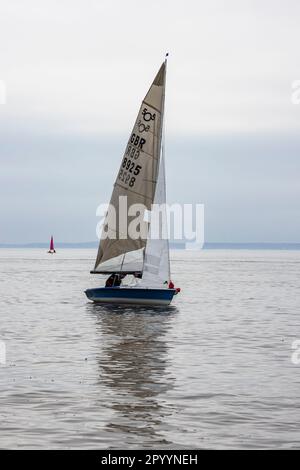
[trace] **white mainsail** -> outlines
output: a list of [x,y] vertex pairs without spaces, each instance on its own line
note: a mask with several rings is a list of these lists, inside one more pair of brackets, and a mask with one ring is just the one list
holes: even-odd
[[149,235],[146,246],[142,280],[139,287],[168,288],[170,277],[169,243],[168,234],[167,214],[166,205],[166,193],[164,149],[163,147],[161,159],[153,207],[151,213]]
[[[109,207],[115,209],[115,215],[109,208],[104,224],[95,265],[93,273],[128,272],[143,271],[144,253],[148,236],[141,236],[137,238],[132,238],[125,233],[121,223],[119,224],[120,209],[119,204],[120,196],[127,197],[127,204],[128,208],[133,204],[141,204],[150,212],[156,194],[158,171],[161,167],[160,162],[165,89],[166,60],[161,66],[151,86],[142,103],[132,132],[130,136],[114,186]],[[129,227],[135,217],[127,214],[125,228]],[[143,231],[147,234],[147,222],[140,222],[145,224],[146,230]],[[140,219],[143,220],[143,213]],[[107,236],[103,237],[106,232]]]

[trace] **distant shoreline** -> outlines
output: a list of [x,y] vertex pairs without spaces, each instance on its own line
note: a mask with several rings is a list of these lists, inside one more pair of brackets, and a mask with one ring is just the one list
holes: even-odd
[[[217,242],[219,243],[206,242],[202,249],[207,250],[215,250],[224,249],[239,250],[243,249],[250,250],[300,250],[300,243],[279,242],[277,243],[257,242],[241,243],[225,243]],[[57,242],[54,246],[58,249],[98,249],[98,242],[87,242],[71,243]],[[0,248],[5,249],[49,249],[49,243],[37,243],[19,244],[14,244],[0,243]],[[197,250],[197,246],[190,244],[187,248],[184,242],[170,242],[170,249],[185,250],[183,249],[193,250],[191,249]]]

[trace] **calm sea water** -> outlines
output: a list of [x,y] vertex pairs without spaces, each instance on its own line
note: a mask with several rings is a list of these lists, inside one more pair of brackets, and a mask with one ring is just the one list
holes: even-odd
[[52,257],[41,250],[1,250],[0,255],[0,339],[6,346],[6,365],[0,365],[0,448],[300,448],[300,366],[292,362],[292,342],[300,337],[300,251],[232,251],[172,252],[172,267],[174,282],[183,289],[170,308],[122,308],[97,306],[88,302],[83,292],[85,288],[97,285],[99,277],[88,275],[96,252],[87,250],[62,250]]

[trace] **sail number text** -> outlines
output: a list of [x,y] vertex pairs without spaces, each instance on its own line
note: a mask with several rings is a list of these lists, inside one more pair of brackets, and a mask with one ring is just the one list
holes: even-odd
[[125,157],[122,163],[122,167],[120,170],[118,178],[123,182],[126,184],[129,184],[130,188],[134,186],[136,180],[135,176],[139,174],[142,167],[141,165],[136,165],[132,160],[128,159]]
[[129,187],[133,187],[136,180],[136,176],[138,176],[143,166],[135,164],[137,163],[134,161],[138,159],[145,143],[146,143],[146,139],[142,138],[134,133],[131,136],[129,143],[126,150],[125,154],[118,177],[119,180],[124,183],[129,185]]

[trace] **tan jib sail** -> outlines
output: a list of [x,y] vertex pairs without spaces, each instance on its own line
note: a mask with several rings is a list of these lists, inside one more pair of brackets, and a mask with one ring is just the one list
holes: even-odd
[[133,204],[140,204],[150,211],[154,198],[160,160],[165,87],[166,61],[160,68],[151,86],[142,103],[134,126],[128,142],[114,186],[107,215],[105,219],[94,270],[93,273],[126,272],[142,271],[143,265],[144,250],[146,243],[148,226],[144,219],[143,214],[140,215],[140,235],[132,237],[128,231],[136,218],[136,214],[130,215],[121,201],[125,196],[128,210]]

